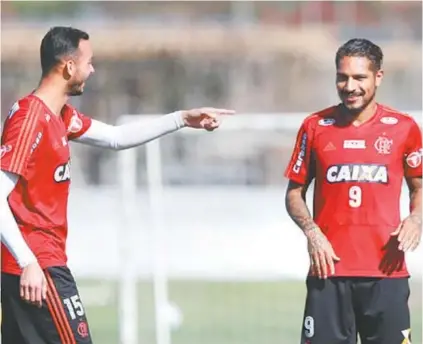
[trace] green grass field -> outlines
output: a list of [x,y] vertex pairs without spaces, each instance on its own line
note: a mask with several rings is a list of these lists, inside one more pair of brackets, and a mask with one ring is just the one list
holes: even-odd
[[[294,281],[260,282],[211,282],[189,281],[171,281],[169,285],[170,300],[178,306],[183,314],[183,324],[172,333],[172,344],[291,344],[299,343],[299,333],[301,326],[305,292],[305,283]],[[79,281],[80,290],[89,320],[94,342],[104,344],[118,344],[117,284],[111,282]],[[139,344],[155,344],[154,323],[153,290],[151,283],[140,283],[138,288],[139,298]],[[422,343],[422,311],[421,284],[412,283],[412,291],[410,302],[412,317],[413,343]]]

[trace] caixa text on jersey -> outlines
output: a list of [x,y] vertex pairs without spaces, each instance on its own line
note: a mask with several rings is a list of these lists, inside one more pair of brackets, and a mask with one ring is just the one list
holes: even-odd
[[341,164],[337,165],[332,165],[327,169],[326,178],[329,183],[356,182],[379,183],[384,184],[388,184],[388,170],[386,165],[372,164]]
[[54,178],[55,182],[59,183],[68,181],[71,179],[70,168],[70,161],[67,162],[67,163],[57,166],[54,173]]

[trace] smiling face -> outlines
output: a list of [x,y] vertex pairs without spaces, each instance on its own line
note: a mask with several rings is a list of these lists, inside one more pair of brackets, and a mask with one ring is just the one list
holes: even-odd
[[81,95],[84,89],[85,83],[89,77],[94,71],[94,68],[92,64],[92,60],[93,54],[91,45],[89,40],[81,40],[78,47],[77,51],[74,57],[66,61],[66,71],[69,76],[68,83],[68,95],[73,96]]
[[352,114],[358,114],[368,106],[373,100],[375,96],[377,88],[381,83],[383,76],[383,71],[376,69],[371,60],[363,56],[344,56],[339,60],[337,64],[336,85],[339,97],[347,110]]

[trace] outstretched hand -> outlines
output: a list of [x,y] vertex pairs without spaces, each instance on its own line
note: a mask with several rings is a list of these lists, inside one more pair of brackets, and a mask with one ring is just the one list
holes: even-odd
[[200,129],[204,129],[208,131],[212,131],[216,129],[220,126],[221,122],[220,116],[232,115],[236,112],[234,110],[220,109],[208,107],[195,109],[182,111],[182,117],[184,124],[188,127]]

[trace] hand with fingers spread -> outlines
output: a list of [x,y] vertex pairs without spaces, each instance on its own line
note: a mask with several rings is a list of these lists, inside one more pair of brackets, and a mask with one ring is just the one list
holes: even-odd
[[313,274],[322,279],[326,279],[328,276],[328,274],[333,275],[335,272],[335,263],[341,260],[335,253],[331,244],[319,227],[314,227],[306,231],[306,235],[308,243],[308,251],[310,256],[311,262],[311,267],[313,271]]
[[413,251],[417,248],[420,242],[422,234],[422,221],[421,216],[412,214],[407,217],[395,231],[391,233],[391,236],[396,236],[399,243],[398,249],[404,252]]
[[236,112],[233,110],[221,109],[205,107],[206,108],[202,108],[182,111],[182,117],[184,124],[188,127],[200,129],[204,129],[208,131],[212,131],[219,127],[220,123],[220,117],[226,115],[231,115]]
[[47,284],[45,275],[38,262],[33,262],[24,267],[20,279],[20,295],[23,300],[31,304],[33,304],[39,307],[42,307],[43,300],[45,300],[47,295]]

